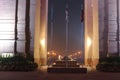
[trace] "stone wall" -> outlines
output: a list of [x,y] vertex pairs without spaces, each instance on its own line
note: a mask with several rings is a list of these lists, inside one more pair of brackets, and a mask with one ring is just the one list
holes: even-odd
[[[119,20],[117,12],[117,0],[98,0],[99,2],[99,40],[100,56],[107,56],[107,53],[113,54],[117,54],[119,49],[118,50],[118,45],[119,37],[118,39],[119,29],[118,31],[119,24]],[[15,16],[16,4],[16,0],[0,0],[0,34],[0,53],[8,52],[9,53],[14,53],[15,39]],[[17,52],[22,53],[26,52],[25,51],[25,44],[26,40],[25,35],[25,25],[26,21],[25,20],[26,4],[26,0],[18,0],[18,9],[17,20],[18,18],[17,25]],[[30,43],[30,52],[33,53],[34,45],[34,27],[35,13],[36,1],[34,0],[30,0]],[[120,1],[119,2],[120,4]],[[119,7],[120,9],[120,6]]]
[[118,49],[119,51],[118,47],[119,43],[118,45],[119,38],[118,40],[119,31],[118,29],[119,25],[120,21],[119,23],[119,18],[118,18],[120,14],[116,14],[118,13],[117,10],[118,6],[117,8],[117,2],[118,4],[117,0],[99,0],[99,34],[101,35],[99,35],[100,51],[100,55],[103,56],[108,56],[109,54],[112,55],[110,54],[114,55],[112,54],[117,55],[118,53]]
[[[25,20],[26,14],[25,16],[26,12],[26,0],[18,0],[18,8],[17,10],[16,8],[16,0],[0,0],[0,28],[1,26],[0,31],[0,53],[8,52],[9,53],[14,53],[14,49],[15,43],[16,40],[16,47],[17,45],[16,49],[17,47],[16,51],[19,53],[25,53],[25,45],[26,39],[25,28],[26,18]],[[36,1],[34,0],[30,0],[30,27],[29,25],[30,29],[30,42],[31,42],[30,46],[30,50],[33,54],[34,37],[34,23],[35,11],[35,7]],[[17,37],[15,40],[15,35]],[[17,11],[17,14],[14,13],[16,13],[16,9]],[[15,33],[15,29],[16,27],[16,31]],[[14,16],[18,15],[17,16],[17,17]]]
[[7,52],[13,52],[14,50],[14,35],[15,21],[15,2],[17,1],[13,0],[9,1],[10,0],[0,0],[0,53]]

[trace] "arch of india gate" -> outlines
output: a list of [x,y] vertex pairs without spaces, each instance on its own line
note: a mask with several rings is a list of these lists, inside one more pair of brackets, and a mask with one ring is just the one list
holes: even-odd
[[[26,55],[30,55],[27,53],[32,53],[34,57],[35,62],[39,65],[47,65],[47,38],[48,10],[48,1],[50,0],[0,0],[0,49],[0,54],[2,55],[6,55],[12,53],[25,53]],[[96,66],[96,65],[101,57],[105,57],[109,55],[118,55],[119,57],[119,6],[119,0],[84,0],[84,63],[85,65],[89,65]]]
[[[91,64],[96,65],[98,61],[99,57],[99,47],[98,42],[99,44],[98,35],[98,1],[96,0],[85,0],[84,5],[85,3],[85,45],[84,43],[85,47],[85,63],[86,65]],[[42,0],[44,1],[36,0],[38,1],[36,5],[37,5],[36,15],[36,19],[35,34],[35,47],[34,58],[37,63],[39,63],[40,60],[44,66],[45,64],[46,66],[47,59],[46,55],[47,51],[46,49],[47,45],[46,44],[43,46],[44,45],[39,43],[43,40],[45,40],[46,43],[47,37],[47,19],[48,15],[47,17],[48,9],[47,11],[48,7],[48,0]],[[39,13],[42,11],[44,11],[44,16]],[[41,5],[41,9],[40,7]],[[39,36],[39,40],[38,38]]]

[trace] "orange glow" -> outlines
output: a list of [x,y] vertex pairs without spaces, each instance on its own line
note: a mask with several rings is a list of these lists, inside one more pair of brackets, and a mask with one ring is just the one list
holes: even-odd
[[92,43],[92,41],[90,37],[88,37],[87,40],[87,46],[90,47]]
[[50,53],[51,52],[48,52],[48,56]]
[[52,55],[56,56],[56,53],[54,52],[52,52]]
[[81,54],[81,52],[78,52],[78,54]]
[[45,45],[45,39],[41,39],[40,43],[43,48]]
[[61,55],[59,55],[58,58],[58,60],[61,60]]

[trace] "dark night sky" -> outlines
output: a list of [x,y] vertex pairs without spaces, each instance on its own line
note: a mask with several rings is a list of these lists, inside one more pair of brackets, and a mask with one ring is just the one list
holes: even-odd
[[66,38],[65,34],[66,28],[65,23],[66,25],[65,17],[66,3],[68,3],[68,6],[69,10],[68,8],[69,22],[69,30],[68,28],[69,34],[68,33],[69,37],[68,44],[69,48],[68,49],[70,53],[77,52],[75,51],[80,51],[81,49],[81,47],[83,42],[82,38],[83,40],[83,26],[81,26],[82,24],[80,20],[81,12],[81,4],[83,4],[83,0],[49,0],[49,7],[48,22],[48,49],[49,51],[51,47],[50,43],[52,42],[50,40],[51,36],[50,38],[51,28],[50,24],[51,22],[51,18],[50,20],[51,16],[50,17],[51,13],[51,4],[52,2],[54,7],[53,10],[53,20],[54,24],[53,29],[53,39],[52,43],[53,41],[52,46],[53,50],[54,50],[60,53],[61,55],[61,53],[64,54],[65,52],[65,36]]

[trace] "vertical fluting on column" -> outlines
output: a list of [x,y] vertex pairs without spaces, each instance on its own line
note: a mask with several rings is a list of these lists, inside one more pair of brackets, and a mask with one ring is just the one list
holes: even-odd
[[120,16],[118,15],[120,15],[119,8],[120,10],[119,5],[119,0],[117,0],[116,3],[117,7],[116,5],[117,9],[117,48],[118,54],[116,55],[120,56],[120,45],[119,41],[120,43],[120,37],[119,39],[120,33],[120,19],[119,21]]
[[40,20],[41,18],[40,25],[40,37],[39,35],[40,39],[40,57],[41,65],[47,65],[47,25],[48,11],[48,0],[41,0],[41,10],[40,17],[41,15]]
[[34,58],[36,63],[38,63],[38,65],[42,65],[43,66],[47,64],[47,21],[48,15],[47,17],[48,13],[48,0],[36,0],[36,17],[35,21],[36,19],[35,24],[35,36],[34,51]]
[[85,0],[85,65],[88,66],[95,67],[97,65],[99,57],[99,45],[98,38],[99,34],[98,33],[98,0],[93,1],[95,0]]
[[35,21],[35,29],[34,33],[35,31],[34,36],[34,63],[35,61],[38,65],[38,67],[41,63],[40,62],[40,43],[39,39],[40,41],[39,35],[40,37],[40,10],[41,4],[41,0],[36,0],[36,8]]
[[17,42],[18,38],[17,37],[18,31],[17,30],[18,18],[18,0],[16,0],[16,4],[15,9],[16,7],[15,12],[15,36],[14,49],[14,54],[17,54]]
[[104,11],[105,15],[104,20],[104,24],[105,22],[104,27],[104,32],[103,30],[104,36],[103,35],[104,43],[103,41],[104,44],[103,45],[104,49],[103,47],[105,56],[106,57],[108,53],[108,0],[104,0],[104,6],[105,4]]
[[92,65],[91,61],[92,63],[92,44],[91,46],[92,40],[93,30],[93,26],[92,22],[93,23],[92,11],[92,7],[91,3],[92,5],[91,0],[85,0],[85,4],[84,2],[85,6],[85,65],[90,66]]
[[105,0],[105,6],[106,4],[105,11],[106,21],[104,29],[106,29],[106,34],[108,34],[103,37],[108,39],[106,42],[108,43],[104,45],[108,46],[108,49],[105,50],[107,50],[107,54],[106,52],[107,56],[117,55],[117,52],[119,55],[119,48],[118,50],[119,46],[119,32],[118,34],[119,30],[118,29],[119,25],[117,24],[119,24],[118,19],[119,16],[117,12],[118,12],[117,9],[117,5],[118,7],[117,3],[118,5],[117,0]]
[[25,21],[25,52],[27,57],[30,56],[30,0],[26,0],[26,8]]
[[98,0],[92,0],[93,8],[93,46],[92,47],[93,51],[92,58],[92,63],[93,67],[96,67],[97,64],[99,59],[99,31],[98,24],[99,24],[98,20],[99,22],[98,17]]

